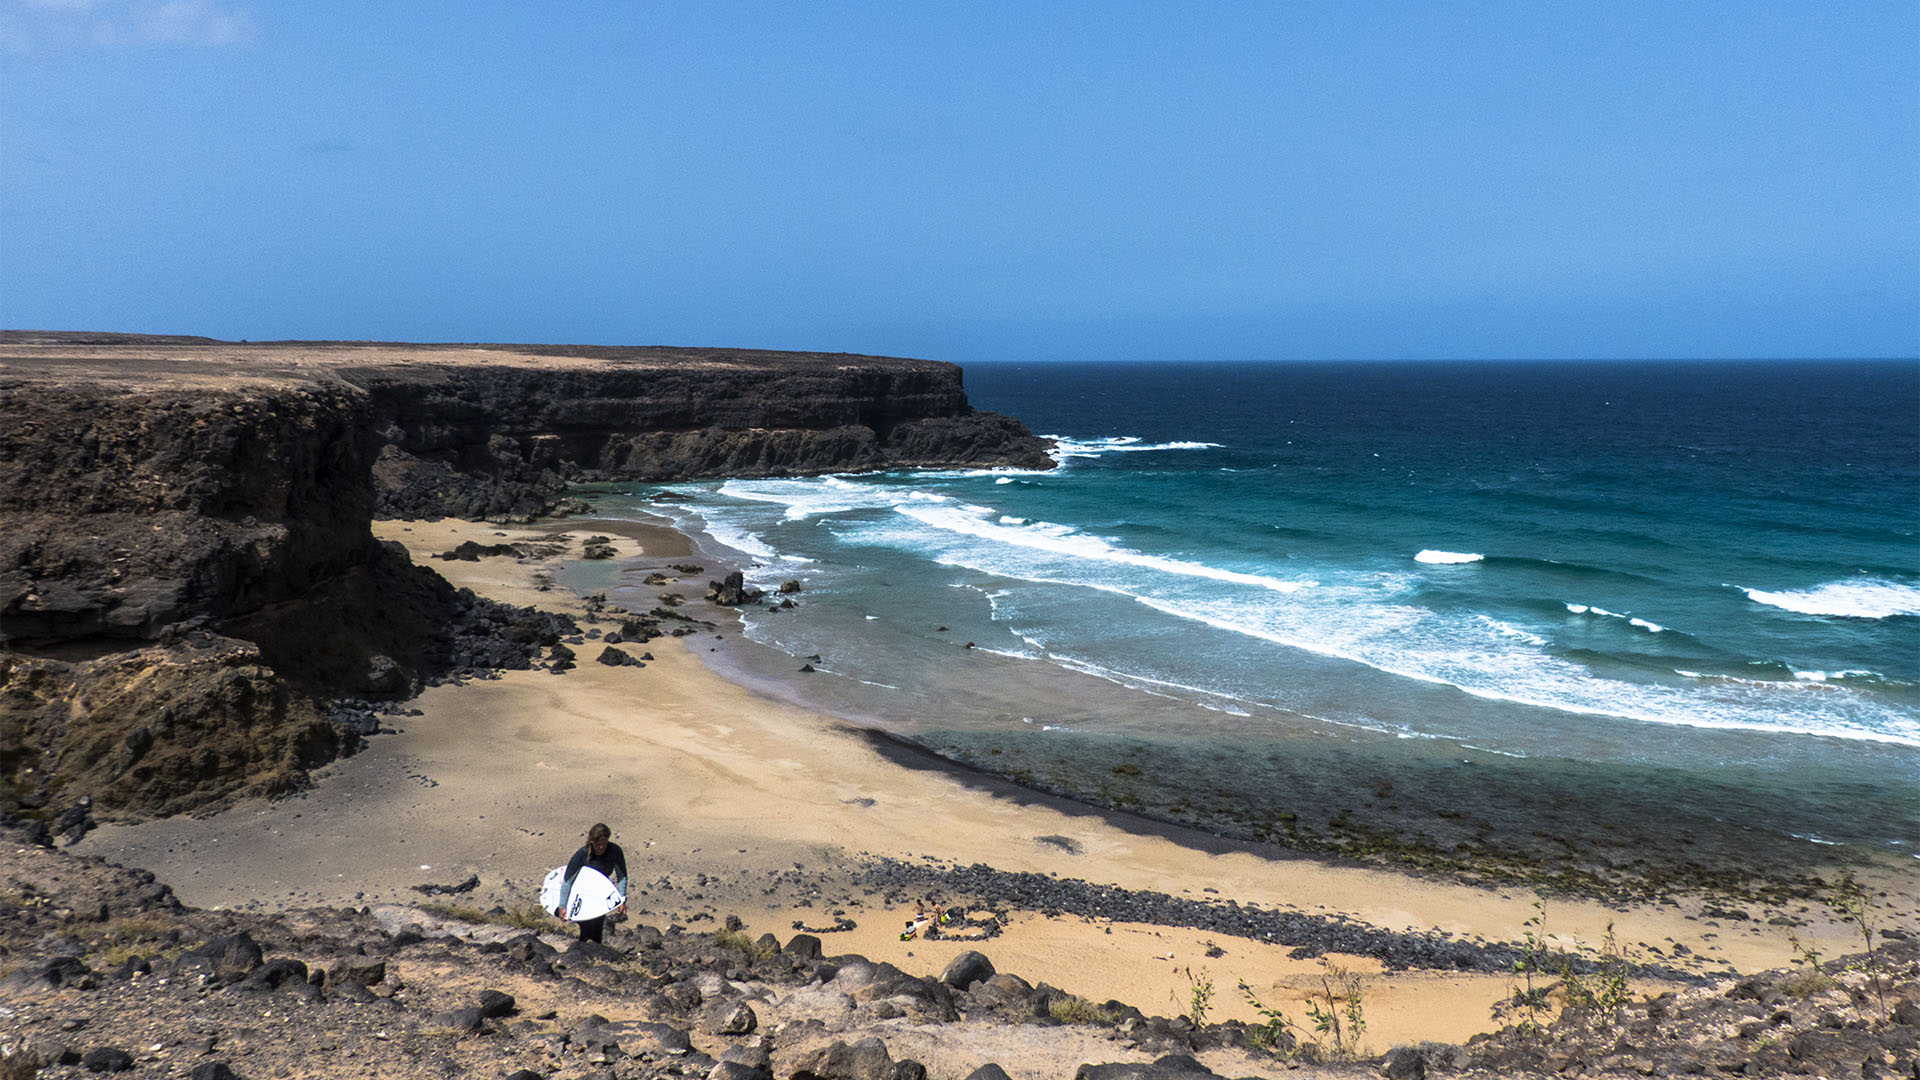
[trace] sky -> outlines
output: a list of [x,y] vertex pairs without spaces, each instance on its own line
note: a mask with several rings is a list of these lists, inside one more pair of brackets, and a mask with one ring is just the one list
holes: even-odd
[[230,339],[303,338],[735,346],[920,356],[952,361],[1920,356],[1920,5],[1911,1],[1766,3],[1357,0],[767,3],[279,2],[275,0],[0,0],[0,327],[199,334]]

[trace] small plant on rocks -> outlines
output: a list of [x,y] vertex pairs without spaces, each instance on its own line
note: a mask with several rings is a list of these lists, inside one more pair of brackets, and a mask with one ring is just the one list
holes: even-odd
[[1364,988],[1360,976],[1330,961],[1322,959],[1321,991],[1309,996],[1307,1007],[1308,1017],[1323,1038],[1321,1045],[1325,1056],[1334,1060],[1354,1060],[1359,1056],[1361,1040],[1365,1027],[1363,996]]
[[1204,1026],[1211,1009],[1215,988],[1209,973],[1204,969],[1197,975],[1188,967],[1184,973],[1190,984],[1190,991],[1186,1015],[1196,1027]]
[[1820,951],[1811,944],[1803,942],[1790,926],[1786,932],[1789,943],[1795,953],[1796,972],[1781,984],[1781,990],[1791,996],[1803,998],[1836,986],[1833,979],[1820,970]]
[[1864,953],[1854,967],[1867,973],[1882,1015],[1890,1015],[1880,968],[1880,959],[1875,950],[1875,938],[1878,930],[1876,909],[1852,874],[1848,872],[1833,888],[1827,904],[1860,933],[1863,941]]
[[1063,1024],[1111,1024],[1113,1018],[1105,1009],[1077,995],[1065,994],[1051,998],[1047,1003],[1048,1016]]
[[1631,994],[1628,983],[1633,971],[1633,964],[1625,949],[1619,944],[1609,921],[1599,953],[1598,970],[1591,974],[1576,973],[1566,960],[1561,963],[1561,985],[1567,1004],[1571,1007],[1589,1011],[1604,1021],[1610,1019],[1617,1010],[1630,1002]]
[[772,947],[764,946],[743,930],[721,929],[714,932],[713,937],[715,944],[723,948],[743,953],[749,957],[761,960],[770,959],[774,954]]
[[1296,1040],[1292,1033],[1292,1022],[1279,1010],[1262,1002],[1255,994],[1250,986],[1243,980],[1238,985],[1241,994],[1256,1013],[1264,1018],[1262,1023],[1248,1026],[1248,1040],[1254,1048],[1270,1054],[1281,1054],[1296,1044]]
[[1523,1034],[1535,1032],[1541,1028],[1541,1014],[1546,1008],[1549,986],[1536,983],[1536,977],[1545,976],[1547,952],[1545,924],[1546,916],[1544,901],[1536,896],[1533,905],[1535,914],[1523,922],[1521,955],[1512,961],[1508,987],[1509,996],[1494,1004],[1493,1015],[1496,1020],[1524,1011],[1524,1015],[1514,1026]]
[[484,910],[472,905],[440,901],[419,904],[420,910],[445,918],[481,925],[501,925],[536,931],[553,929],[554,923],[551,913],[536,906],[525,906],[508,909]]

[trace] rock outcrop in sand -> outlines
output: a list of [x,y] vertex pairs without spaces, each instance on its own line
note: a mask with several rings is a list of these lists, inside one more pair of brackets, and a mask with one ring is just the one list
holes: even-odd
[[1045,444],[1013,419],[970,410],[954,366],[918,360],[741,351],[518,346],[417,346],[352,343],[220,343],[203,339],[12,332],[0,336],[0,802],[84,828],[86,812],[123,817],[196,810],[235,795],[291,791],[310,768],[354,747],[358,736],[328,713],[336,698],[401,699],[434,679],[531,664],[568,629],[563,620],[459,593],[369,532],[377,516],[521,520],[566,509],[568,483],[596,479],[656,480],[724,474],[792,474],[902,466],[1050,466]]

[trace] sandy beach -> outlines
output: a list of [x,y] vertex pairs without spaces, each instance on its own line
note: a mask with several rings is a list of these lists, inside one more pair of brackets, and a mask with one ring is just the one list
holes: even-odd
[[[1015,911],[999,935],[983,943],[899,938],[917,898],[870,893],[849,875],[866,856],[1030,872],[1214,902],[1345,916],[1374,927],[1511,943],[1536,913],[1534,894],[1307,859],[1083,808],[975,776],[898,766],[841,721],[759,696],[712,673],[701,659],[735,631],[730,614],[699,599],[715,570],[669,587],[689,597],[685,612],[716,625],[687,636],[623,645],[644,667],[595,663],[618,619],[590,622],[579,599],[549,583],[587,535],[613,535],[619,574],[633,581],[688,558],[688,540],[666,529],[598,522],[514,528],[452,521],[375,523],[376,535],[405,544],[415,561],[489,598],[572,613],[589,633],[570,672],[525,671],[428,690],[358,755],[327,767],[309,792],[276,802],[248,802],[213,816],[100,827],[76,850],[154,871],[189,904],[264,909],[424,902],[414,886],[480,880],[461,904],[529,906],[544,872],[572,854],[588,824],[604,820],[628,855],[633,920],[705,930],[736,914],[754,936],[851,920],[855,928],[822,935],[828,952],[856,952],[917,974],[936,973],[959,951],[978,946],[998,968],[1101,1002],[1112,997],[1167,1016],[1189,1010],[1196,985],[1212,985],[1211,1018],[1258,1019],[1237,985],[1304,1022],[1300,998],[1323,974],[1322,961],[1288,958],[1292,946],[1172,928]],[[1625,908],[1558,896],[1546,901],[1547,930],[1562,947],[1596,947],[1608,932],[1649,961],[1688,959],[1701,971],[1754,970],[1791,963],[1795,950],[1782,926],[1704,916],[1695,899]],[[1509,991],[1504,976],[1385,970],[1365,957],[1329,958],[1363,976],[1369,1049],[1425,1040],[1459,1041],[1494,1026],[1489,1007]],[[1895,928],[1920,929],[1920,874],[1862,874]],[[567,552],[544,561],[494,557],[472,562],[432,559],[466,540],[490,544],[561,539]],[[1853,931],[1811,903],[1793,909],[1798,937],[1831,957],[1858,947]]]

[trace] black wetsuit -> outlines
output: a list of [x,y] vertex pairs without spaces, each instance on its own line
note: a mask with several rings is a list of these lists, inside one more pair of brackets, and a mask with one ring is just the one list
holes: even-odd
[[[624,853],[618,844],[608,841],[604,854],[593,857],[589,846],[582,846],[573,856],[567,865],[561,903],[563,911],[575,879],[583,867],[589,867],[603,874],[612,881],[624,898],[627,886],[627,869]],[[579,922],[580,940],[602,942],[605,916]]]

